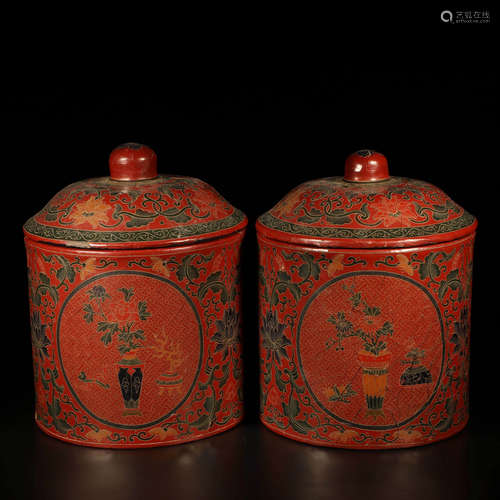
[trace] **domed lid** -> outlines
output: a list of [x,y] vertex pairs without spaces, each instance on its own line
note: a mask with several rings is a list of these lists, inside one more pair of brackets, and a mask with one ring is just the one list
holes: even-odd
[[146,146],[128,142],[114,149],[109,158],[110,176],[84,180],[74,183],[63,189],[52,198],[43,209],[25,223],[24,228],[25,234],[30,238],[66,246],[91,248],[138,248],[168,246],[195,242],[203,239],[214,238],[243,229],[247,223],[246,216],[227,202],[215,189],[199,179],[173,175],[158,175],[156,153]]
[[329,177],[306,182],[295,188],[276,205],[257,220],[257,230],[270,238],[305,245],[352,248],[407,247],[452,240],[470,234],[477,225],[476,219],[453,201],[441,190],[430,183],[401,177],[390,177],[387,160],[382,154],[368,150],[361,150],[349,156],[346,161],[344,177]]

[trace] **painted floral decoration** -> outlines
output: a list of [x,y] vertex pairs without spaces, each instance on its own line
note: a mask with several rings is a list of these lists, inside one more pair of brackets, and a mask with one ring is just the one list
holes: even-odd
[[93,228],[99,227],[102,222],[107,220],[106,212],[110,209],[110,206],[105,203],[101,200],[96,198],[91,198],[81,203],[77,204],[73,210],[72,215],[73,220],[78,224],[83,224],[88,223]]
[[280,355],[288,359],[289,358],[287,353],[285,347],[291,344],[290,340],[282,333],[286,325],[278,322],[276,311],[268,311],[263,320],[262,329],[263,347],[268,350],[267,360],[272,356],[279,364],[281,361]]
[[[105,345],[110,344],[116,333],[119,342],[118,349],[121,355],[133,352],[137,349],[144,347],[141,341],[145,341],[145,334],[143,330],[135,328],[135,323],[132,319],[137,318],[142,321],[146,321],[151,315],[147,309],[147,305],[145,301],[139,301],[135,307],[131,302],[134,293],[133,289],[120,288],[119,290],[123,295],[123,301],[113,300],[103,286],[97,285],[90,290],[89,295],[90,301],[83,306],[84,316],[87,323],[92,323],[96,317],[100,319],[97,323],[97,331],[102,333],[101,340]],[[105,309],[104,305],[106,301],[110,302],[109,306]]]
[[211,340],[215,342],[216,344],[215,352],[223,351],[223,360],[225,360],[232,348],[237,349],[239,341],[239,314],[235,312],[234,308],[229,308],[224,313],[222,320],[216,320],[216,324],[218,329],[216,333],[213,335]]
[[361,324],[361,328],[355,328],[354,323],[348,319],[345,312],[340,312],[330,315],[328,322],[332,323],[335,327],[337,332],[336,339],[330,339],[327,343],[327,350],[335,345],[337,350],[343,350],[342,340],[349,337],[357,337],[361,339],[363,343],[363,348],[368,352],[374,355],[379,355],[382,351],[386,349],[387,345],[383,337],[392,336],[393,332],[393,326],[391,322],[382,320],[380,316],[381,312],[379,308],[375,306],[370,306],[362,296],[361,292],[356,292],[354,288],[347,288],[344,284],[344,289],[349,290],[351,294],[350,300],[352,304],[352,313],[358,316],[356,323]]
[[467,306],[461,310],[460,315],[458,321],[454,321],[454,332],[450,340],[455,345],[454,349],[454,353],[459,352],[462,356],[467,345],[467,341],[469,326],[469,312]]
[[50,343],[50,342],[46,334],[46,325],[42,324],[39,311],[34,311],[31,317],[31,322],[32,344],[39,356],[43,359],[43,357],[48,357],[48,351],[47,347]]

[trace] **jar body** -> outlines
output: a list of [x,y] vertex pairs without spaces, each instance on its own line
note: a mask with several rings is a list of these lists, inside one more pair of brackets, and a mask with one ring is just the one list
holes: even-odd
[[377,249],[352,249],[307,247],[275,241],[259,232],[259,297],[261,420],[270,429],[287,437],[312,444],[357,449],[382,449],[423,445],[446,438],[460,431],[467,424],[471,287],[474,234],[451,242],[412,248]]
[[169,445],[204,438],[231,428],[240,422],[243,415],[240,315],[239,253],[243,230],[230,236],[189,246],[138,250],[91,250],[49,245],[26,238],[36,405],[35,419],[39,427],[49,435],[76,444],[109,448],[130,448]]

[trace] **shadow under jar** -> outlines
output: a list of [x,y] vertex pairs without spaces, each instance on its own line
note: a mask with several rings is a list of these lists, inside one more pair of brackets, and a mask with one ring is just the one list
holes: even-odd
[[426,182],[389,176],[386,157],[373,151],[363,150],[347,157],[344,177],[331,177],[305,182],[293,190],[257,221],[260,261],[259,274],[261,421],[270,429],[287,437],[312,444],[357,449],[393,448],[423,445],[449,437],[463,429],[468,419],[469,340],[473,247],[477,220],[438,188]]
[[240,422],[243,416],[240,323],[239,253],[247,221],[244,214],[232,206],[211,187],[199,179],[173,175],[158,175],[156,155],[149,147],[129,142],[118,147],[110,155],[110,176],[76,182],[56,194],[43,209],[24,224],[28,269],[29,293],[36,402],[35,422],[47,434],[68,442],[89,446],[127,448],[168,445],[204,438],[231,428]]

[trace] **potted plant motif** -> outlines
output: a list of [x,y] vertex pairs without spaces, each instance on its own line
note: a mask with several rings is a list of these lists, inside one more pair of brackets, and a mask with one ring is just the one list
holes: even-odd
[[147,309],[147,303],[143,301],[133,301],[134,293],[133,288],[121,288],[117,290],[124,296],[116,298],[109,295],[103,286],[94,286],[89,292],[89,302],[84,305],[84,319],[89,323],[97,322],[97,332],[102,333],[101,340],[106,347],[111,344],[115,336],[118,340],[118,351],[122,357],[118,363],[118,379],[125,408],[123,415],[140,415],[139,400],[142,384],[144,365],[138,357],[137,351],[144,347],[145,335],[144,330],[135,327],[137,320],[145,322],[152,315]]
[[414,385],[427,384],[432,382],[432,377],[431,373],[421,362],[425,355],[425,350],[415,347],[406,354],[406,359],[402,360],[400,364],[409,365],[402,374],[400,380],[400,384],[403,386],[409,386]]
[[330,339],[327,343],[327,349],[336,346],[336,350],[344,350],[342,342],[345,338],[356,337],[362,341],[362,349],[356,354],[362,370],[362,384],[367,406],[367,415],[375,417],[383,416],[383,402],[385,397],[391,354],[388,350],[385,338],[393,335],[393,326],[391,322],[383,319],[379,308],[368,304],[360,292],[356,292],[355,288],[343,285],[344,289],[350,292],[350,299],[352,306],[350,317],[343,311],[330,315],[327,321],[333,324],[336,329],[336,339]]

